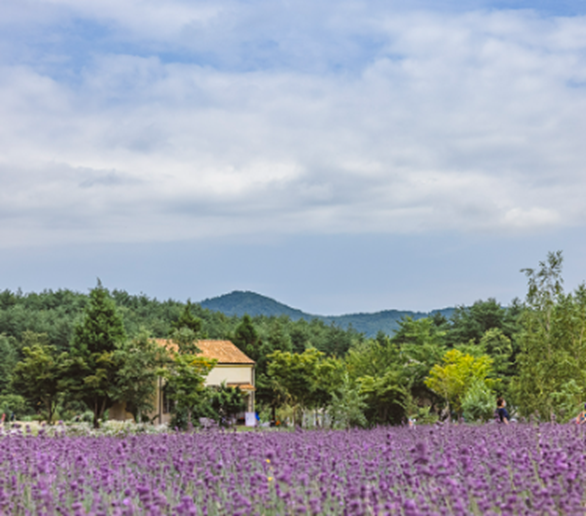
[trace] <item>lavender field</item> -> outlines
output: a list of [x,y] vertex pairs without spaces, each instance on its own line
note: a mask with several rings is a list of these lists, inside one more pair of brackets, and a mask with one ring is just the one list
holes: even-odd
[[331,514],[358,515],[381,514],[423,515],[510,514],[585,514],[586,482],[586,433],[577,425],[461,426],[402,428],[381,428],[373,430],[166,434],[123,437],[85,437],[9,435],[0,438],[0,513],[9,514],[129,515],[134,514],[256,515]]

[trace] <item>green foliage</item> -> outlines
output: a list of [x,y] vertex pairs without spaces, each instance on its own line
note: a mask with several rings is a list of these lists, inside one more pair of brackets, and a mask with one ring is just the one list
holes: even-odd
[[480,341],[479,347],[481,351],[491,357],[493,361],[493,376],[499,380],[499,384],[496,387],[498,394],[502,395],[509,396],[510,392],[509,386],[515,371],[515,352],[512,341],[498,328],[493,328],[486,331]]
[[451,407],[458,415],[462,415],[462,401],[472,385],[479,382],[484,382],[489,389],[492,383],[488,378],[492,367],[492,359],[485,355],[478,357],[463,353],[455,348],[446,352],[443,359],[443,365],[435,364],[425,382],[430,389],[447,401],[449,412]]
[[334,357],[321,357],[317,366],[317,373],[314,396],[314,408],[325,408],[331,404],[333,394],[339,391],[344,381],[344,377],[348,375],[347,370],[343,361]]
[[[256,398],[259,408],[272,409],[292,403],[297,423],[303,410],[314,409],[363,414],[368,425],[400,423],[407,416],[431,422],[445,398],[456,412],[464,412],[468,419],[484,418],[492,392],[505,395],[524,415],[537,414],[546,421],[554,414],[560,422],[572,417],[586,397],[586,290],[583,285],[570,294],[563,294],[561,277],[562,253],[551,253],[537,270],[526,269],[529,291],[524,305],[516,300],[506,309],[493,299],[422,318],[423,314],[400,313],[358,314],[344,318],[314,318],[306,314],[263,311],[255,304],[244,318],[211,311],[197,304],[162,301],[115,290],[110,293],[99,284],[89,296],[65,290],[34,293],[0,291],[0,394],[15,394],[10,378],[18,364],[30,359],[23,350],[51,349],[51,356],[63,357],[67,370],[58,399],[59,415],[80,410],[75,400],[82,400],[100,419],[115,398],[125,398],[135,415],[148,409],[155,368],[133,345],[147,342],[146,334],[161,338],[171,335],[182,355],[197,355],[197,340],[205,335],[215,339],[230,339],[256,362]],[[455,371],[440,379],[451,387],[427,384],[434,368],[447,368],[444,357],[448,348],[474,360],[492,359],[492,367],[480,384]],[[191,417],[218,417],[210,395],[195,389],[199,401],[191,406]],[[360,416],[340,416],[340,425],[361,425]],[[377,338],[366,338],[348,324],[365,329]],[[396,332],[381,324],[393,315]],[[188,420],[186,403],[174,415]]]
[[118,313],[114,301],[110,298],[106,289],[98,281],[98,286],[90,291],[90,302],[84,313],[84,320],[75,327],[73,346],[75,350],[84,356],[89,356],[106,352],[113,352],[126,337],[122,319]]
[[201,351],[197,346],[198,337],[196,332],[187,327],[183,327],[174,330],[171,334],[171,340],[177,347],[178,352],[181,354],[187,354],[194,355],[200,353]]
[[268,374],[285,393],[287,401],[296,408],[295,425],[301,424],[303,410],[315,407],[319,402],[319,387],[318,380],[323,353],[313,348],[309,348],[300,354],[288,352],[276,351],[269,355],[270,363],[268,369]]
[[417,345],[422,345],[426,344],[434,346],[441,346],[443,343],[443,338],[446,332],[435,324],[433,319],[427,318],[416,320],[410,317],[406,317],[400,321],[399,328],[392,338],[392,342],[398,345],[404,345],[408,344]]
[[[45,333],[48,337],[48,344],[57,346],[59,351],[68,351],[75,327],[84,316],[84,311],[89,302],[89,296],[66,290],[52,291],[48,290],[40,293],[4,292],[0,293],[5,301],[0,307],[0,333],[18,343],[22,340],[24,331],[29,330],[37,334]],[[242,322],[240,317],[206,309],[198,304],[185,304],[172,300],[160,301],[141,294],[136,296],[120,290],[113,290],[109,294],[116,304],[118,312],[123,319],[126,334],[134,338],[144,329],[157,338],[167,338],[177,326],[190,327],[196,333],[197,338],[228,339],[232,340],[236,329]],[[342,356],[353,342],[363,340],[362,335],[352,328],[345,329],[309,315],[307,319],[300,319],[284,312],[276,312],[269,316],[259,314],[249,318],[260,339],[270,347],[275,345],[282,350],[301,352],[307,347],[313,347],[328,354]],[[192,324],[194,320],[201,321],[201,331],[196,331],[198,323]],[[268,342],[274,333],[274,340],[281,340],[279,344]],[[291,343],[291,350],[286,343],[289,339]]]
[[405,369],[405,373],[409,378],[411,384],[417,392],[424,392],[422,386],[431,368],[441,360],[445,351],[444,338],[445,332],[430,319],[423,319],[415,320],[407,318],[401,321],[399,331],[392,337],[391,342],[399,347],[402,364]]
[[90,292],[90,302],[85,310],[83,320],[75,328],[71,354],[72,359],[69,365],[69,389],[94,412],[94,427],[98,428],[105,411],[112,405],[116,397],[116,377],[119,366],[116,352],[127,338],[122,319],[118,313],[115,304],[99,281],[98,286]]
[[553,392],[551,396],[553,403],[556,408],[556,421],[563,423],[567,423],[576,417],[584,408],[584,387],[579,385],[574,378],[561,385],[559,391]]
[[351,347],[345,358],[345,362],[351,379],[355,380],[364,376],[379,376],[389,369],[402,362],[401,351],[399,347],[391,342],[387,337],[381,340],[370,339],[357,343]]
[[0,334],[0,395],[9,393],[12,372],[18,360],[18,353],[16,347],[15,339],[10,339]]
[[216,361],[199,356],[193,355],[185,355],[177,354],[164,370],[158,372],[165,377],[166,381],[165,389],[168,397],[175,402],[174,407],[174,411],[178,413],[185,412],[187,425],[193,424],[193,419],[196,415],[200,406],[205,404],[204,385],[205,379],[210,370],[214,367]]
[[417,406],[415,410],[410,413],[410,418],[418,425],[430,425],[434,424],[439,420],[439,416],[436,412],[432,411],[432,407],[428,405],[424,406]]
[[407,318],[401,321],[401,331],[391,339],[394,344],[399,346],[401,354],[402,375],[408,384],[409,397],[420,400],[420,404],[436,402],[436,394],[424,383],[432,367],[441,361],[445,351],[444,339],[445,331],[441,324],[439,326],[434,320],[428,319],[414,320]]
[[0,414],[6,414],[6,418],[10,419],[11,415],[14,414],[15,419],[22,419],[23,417],[31,414],[32,410],[26,399],[22,396],[17,394],[5,394],[0,396]]
[[568,416],[565,402],[560,405],[560,401],[569,399],[573,396],[584,400],[586,395],[586,288],[582,285],[572,294],[563,294],[561,274],[562,260],[561,252],[549,253],[546,261],[540,262],[538,270],[524,269],[528,279],[528,291],[525,309],[522,314],[522,330],[518,338],[520,349],[518,356],[519,370],[512,387],[515,392],[521,414],[525,417],[535,413],[543,420],[549,420],[553,415],[562,420]]
[[491,298],[486,301],[476,301],[471,307],[457,307],[454,312],[451,318],[451,323],[446,334],[446,343],[450,346],[454,346],[458,344],[467,343],[471,341],[478,344],[485,333],[489,330],[495,328],[499,329],[510,338],[511,336],[509,332],[510,327],[506,309],[501,306],[496,300]]
[[399,331],[391,338],[379,333],[376,339],[371,339],[358,343],[351,348],[345,359],[350,378],[359,383],[366,405],[365,413],[370,424],[398,424],[404,421],[407,416],[427,418],[430,409],[423,406],[435,400],[435,394],[425,385],[424,381],[432,367],[441,360],[445,350],[443,343],[444,331],[441,326],[445,322],[428,319],[414,319],[407,317],[400,321]]
[[486,422],[493,417],[495,408],[495,396],[484,380],[475,379],[470,386],[463,397],[462,404],[462,413],[467,422],[480,421]]
[[133,414],[137,422],[142,422],[142,414],[154,410],[153,402],[156,390],[156,382],[158,377],[157,370],[163,361],[162,350],[149,336],[147,332],[143,332],[137,337],[122,344],[115,353],[115,361],[118,365],[116,376],[115,392],[113,396],[115,400],[126,402],[126,409]]
[[180,404],[174,409],[170,425],[173,428],[185,430],[192,426],[198,426],[201,418],[206,418],[213,426],[228,427],[232,424],[235,416],[245,410],[244,393],[237,387],[227,387],[224,382],[221,386],[211,386],[201,389],[198,397],[194,404],[190,408],[185,404]]
[[406,413],[405,407],[409,396],[408,383],[405,377],[398,370],[388,370],[384,375],[379,377],[365,376],[358,379],[358,383],[360,387],[360,393],[364,400],[366,406],[364,410],[367,419],[371,425],[382,424],[399,424],[405,419]]
[[260,339],[258,333],[255,328],[249,315],[244,315],[241,322],[236,329],[232,340],[234,344],[248,356],[254,360],[258,356]]
[[368,423],[364,412],[367,407],[364,398],[366,397],[360,391],[359,387],[351,383],[347,373],[343,375],[342,381],[338,388],[332,392],[331,401],[327,411],[330,418],[332,428],[343,429],[347,429],[353,427],[366,427]]
[[194,338],[205,338],[202,334],[202,329],[203,323],[201,319],[196,317],[192,314],[192,304],[190,300],[188,300],[179,318],[171,323],[171,330],[170,335],[173,336],[177,330],[188,329],[197,337]]
[[509,372],[511,363],[509,362],[513,352],[511,340],[498,328],[491,328],[485,332],[480,341],[480,348],[493,358],[494,370],[505,374]]
[[15,391],[27,400],[29,404],[39,410],[45,409],[47,422],[51,422],[57,406],[59,395],[64,389],[63,382],[67,353],[58,354],[56,346],[46,346],[35,344],[31,347],[27,346],[23,348],[24,359],[15,366],[12,375],[12,386]]
[[268,373],[269,357],[275,351],[291,352],[293,347],[291,339],[287,331],[288,319],[283,317],[266,320],[261,320],[264,324],[258,332],[250,317],[245,315],[235,332],[234,341],[251,358],[255,360],[256,390],[255,396],[257,403],[274,407],[283,402],[284,390],[270,378]]
[[237,387],[229,387],[224,382],[218,387],[208,387],[208,402],[213,412],[213,419],[217,421],[220,426],[230,426],[233,418],[238,414],[244,411],[246,407],[244,400],[244,393]]

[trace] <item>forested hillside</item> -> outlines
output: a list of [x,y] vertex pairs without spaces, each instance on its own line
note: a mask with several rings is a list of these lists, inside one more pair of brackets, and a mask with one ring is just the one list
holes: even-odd
[[[75,325],[79,320],[90,296],[68,290],[46,291],[38,293],[26,293],[4,290],[0,295],[0,336],[20,340],[26,331],[47,335],[48,342],[65,351],[70,343]],[[339,328],[318,319],[312,320],[299,319],[293,320],[286,315],[277,314],[268,316],[256,315],[252,318],[261,338],[266,340],[282,338],[290,339],[293,350],[303,350],[309,344],[326,353],[344,355],[353,340],[359,340],[363,338],[356,330]],[[132,295],[120,290],[114,290],[108,293],[114,301],[123,319],[126,332],[131,337],[145,329],[152,337],[168,337],[174,323],[178,320],[187,303],[170,300],[162,301],[143,295]],[[198,304],[190,304],[190,312],[202,321],[202,335],[214,339],[231,338],[242,318],[207,309]]]
[[270,316],[276,316],[285,315],[294,320],[304,319],[310,320],[316,316],[288,306],[273,299],[253,292],[245,291],[233,291],[231,293],[203,300],[200,304],[203,308],[224,313],[224,314],[242,316],[246,314],[253,316],[261,315]]
[[430,312],[420,312],[393,310],[386,310],[373,313],[358,313],[335,316],[329,316],[310,314],[286,305],[268,297],[252,292],[235,291],[228,294],[205,300],[200,303],[202,307],[229,315],[242,316],[246,314],[253,316],[259,315],[272,316],[286,315],[294,321],[301,319],[309,320],[318,319],[329,324],[334,324],[342,328],[351,327],[368,337],[374,337],[379,331],[391,335],[398,329],[400,320],[408,316],[415,320],[430,317],[438,313],[449,319],[454,312],[454,308],[447,308]]

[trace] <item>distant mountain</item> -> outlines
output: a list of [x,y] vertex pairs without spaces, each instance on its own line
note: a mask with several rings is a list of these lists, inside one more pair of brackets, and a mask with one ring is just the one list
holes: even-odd
[[200,303],[203,308],[224,313],[223,314],[240,316],[247,314],[254,316],[262,315],[269,316],[275,316],[286,315],[293,320],[303,319],[307,320],[319,319],[329,324],[334,324],[343,328],[350,326],[369,337],[374,337],[380,330],[389,335],[394,333],[399,327],[398,323],[401,318],[408,316],[417,319],[428,317],[438,312],[449,318],[452,314],[455,308],[447,308],[430,312],[421,312],[390,310],[386,310],[374,313],[360,313],[335,316],[326,316],[310,314],[290,307],[271,298],[253,292],[235,291],[234,292],[205,300]]
[[251,316],[265,315],[266,316],[274,316],[287,315],[293,320],[297,320],[302,318],[307,320],[318,317],[290,307],[271,298],[253,292],[245,291],[234,291],[230,293],[202,301],[200,305],[204,308],[214,311],[218,311],[230,316],[234,315],[241,316],[247,314]]

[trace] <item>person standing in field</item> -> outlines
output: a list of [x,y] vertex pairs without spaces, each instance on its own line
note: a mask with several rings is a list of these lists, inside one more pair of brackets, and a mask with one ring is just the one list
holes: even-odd
[[500,396],[497,400],[497,407],[496,411],[500,422],[508,425],[510,421],[510,417],[508,412],[506,408],[506,402],[504,398]]
[[575,419],[574,422],[577,424],[582,424],[586,423],[586,403],[584,406],[584,410],[581,411]]

